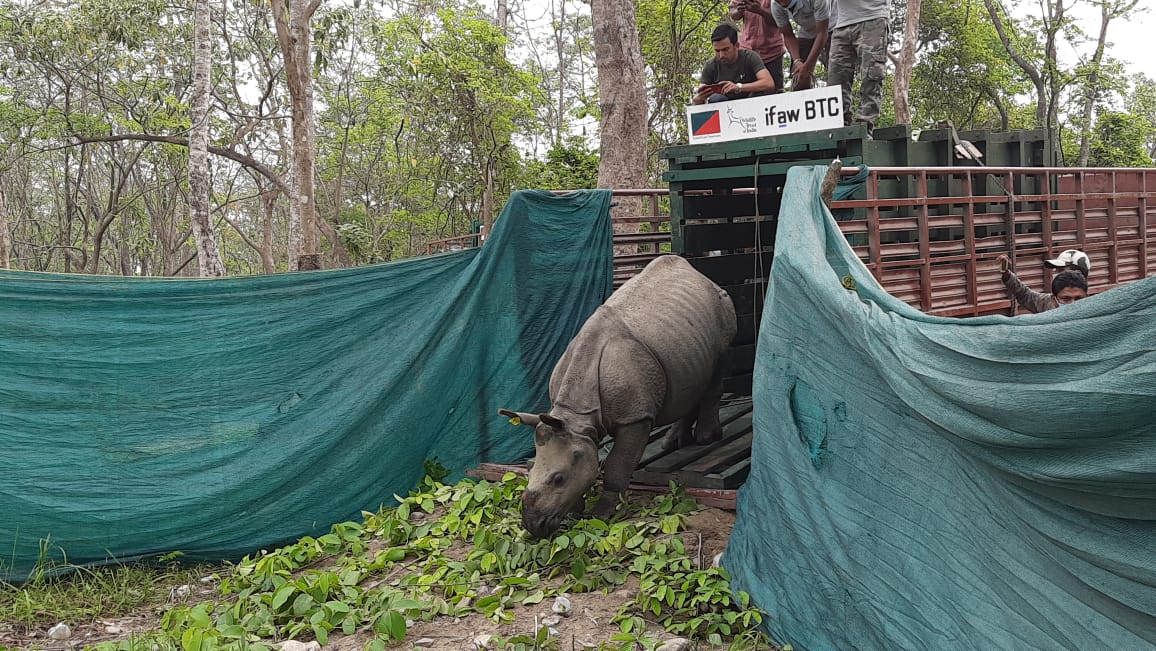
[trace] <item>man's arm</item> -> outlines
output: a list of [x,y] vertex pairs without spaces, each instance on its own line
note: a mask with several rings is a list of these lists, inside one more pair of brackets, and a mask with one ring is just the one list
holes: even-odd
[[792,75],[802,60],[798,40],[789,21],[783,23],[777,23],[784,40],[784,45],[791,58]]
[[803,59],[798,39],[793,29],[790,15],[778,2],[771,2],[771,15],[783,38],[785,47],[791,58],[791,71],[793,87],[799,85],[799,73],[803,68]]
[[1003,283],[1015,299],[1018,304],[1032,313],[1038,313],[1050,310],[1056,307],[1056,302],[1051,294],[1045,294],[1033,291],[1021,282],[1014,272],[1010,270],[1006,256],[1000,256],[999,261],[1002,274],[1001,278]]
[[833,22],[835,8],[834,4],[836,0],[811,0],[815,21],[815,39],[806,63],[808,71],[813,73],[815,67],[830,39],[830,31],[834,26]]
[[768,28],[775,28],[777,25],[774,17],[769,9],[763,6],[762,0],[745,0],[744,6],[747,12],[758,14],[765,23]]
[[703,68],[700,74],[700,84],[696,89],[692,98],[692,104],[699,105],[704,104],[709,97],[710,93],[703,90],[706,85],[716,83],[715,77],[717,76],[713,71],[711,64],[713,62],[708,62]]
[[818,60],[829,39],[829,19],[816,20],[816,34],[813,46],[804,64],[808,73],[813,73]]
[[755,82],[744,84],[740,92],[747,93],[773,92],[776,88],[775,82],[770,73],[764,66],[757,73]]
[[793,88],[807,89],[813,86],[814,69],[828,40],[827,27],[830,21],[824,20],[816,20],[816,27],[817,34],[805,61],[794,64],[799,59],[793,59],[792,68],[792,74],[795,80]]
[[[731,95],[741,93],[752,93],[769,92],[775,90],[775,83],[768,70],[764,67],[758,70],[756,77],[756,81],[739,84],[731,81],[725,81],[717,82],[722,84],[721,92],[726,95]],[[699,104],[704,103],[707,97],[702,97],[702,101],[699,101],[701,94],[695,96],[694,103]]]

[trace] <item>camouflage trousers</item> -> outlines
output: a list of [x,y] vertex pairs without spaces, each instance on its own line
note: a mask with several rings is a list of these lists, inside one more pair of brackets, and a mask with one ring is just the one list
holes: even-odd
[[835,29],[831,35],[829,59],[828,84],[842,86],[844,121],[847,125],[852,124],[853,106],[852,91],[857,72],[860,78],[859,107],[853,119],[867,124],[868,134],[872,131],[880,113],[886,68],[889,25],[886,19],[879,18]]

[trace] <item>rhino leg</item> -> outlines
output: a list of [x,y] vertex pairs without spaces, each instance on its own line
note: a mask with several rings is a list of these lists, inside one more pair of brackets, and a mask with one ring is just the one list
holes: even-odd
[[614,442],[604,464],[603,491],[592,512],[593,517],[605,520],[613,516],[616,511],[621,496],[626,493],[632,473],[639,462],[646,447],[652,427],[652,420],[643,421],[618,427],[614,433]]
[[663,439],[662,448],[665,452],[694,445],[693,432],[694,423],[698,413],[693,411],[682,418],[674,422]]
[[724,372],[724,365],[720,362],[716,366],[712,379],[699,404],[697,412],[697,418],[694,430],[694,440],[697,445],[704,445],[719,440],[722,435],[722,428],[719,417],[719,409],[722,393],[722,384]]

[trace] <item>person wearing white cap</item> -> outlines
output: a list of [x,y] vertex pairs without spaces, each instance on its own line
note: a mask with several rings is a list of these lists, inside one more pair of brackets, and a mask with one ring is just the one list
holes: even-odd
[[1075,249],[1069,249],[1064,251],[1056,258],[1044,261],[1044,265],[1052,268],[1079,271],[1087,278],[1090,270],[1090,259],[1088,255],[1082,251]]
[[1090,269],[1090,260],[1086,254],[1077,250],[1066,250],[1057,258],[1045,261],[1045,266],[1065,269],[1052,279],[1052,293],[1040,293],[1032,290],[1022,283],[1010,268],[1010,261],[1007,255],[1000,255],[998,259],[1001,272],[1002,281],[1019,305],[1033,313],[1038,313],[1069,304],[1087,297],[1087,274]]

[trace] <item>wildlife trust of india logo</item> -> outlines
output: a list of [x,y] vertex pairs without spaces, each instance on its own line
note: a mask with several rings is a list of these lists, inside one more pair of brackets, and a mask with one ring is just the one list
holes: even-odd
[[691,114],[691,128],[693,136],[703,136],[721,133],[721,124],[720,113],[717,109],[712,111],[705,111]]
[[[691,126],[692,134],[696,137],[715,135],[721,135],[723,129],[722,116],[720,110],[710,110],[691,114]],[[731,106],[726,108],[727,129],[731,131],[737,129],[740,134],[752,134],[758,132],[758,127],[756,118],[738,115]]]

